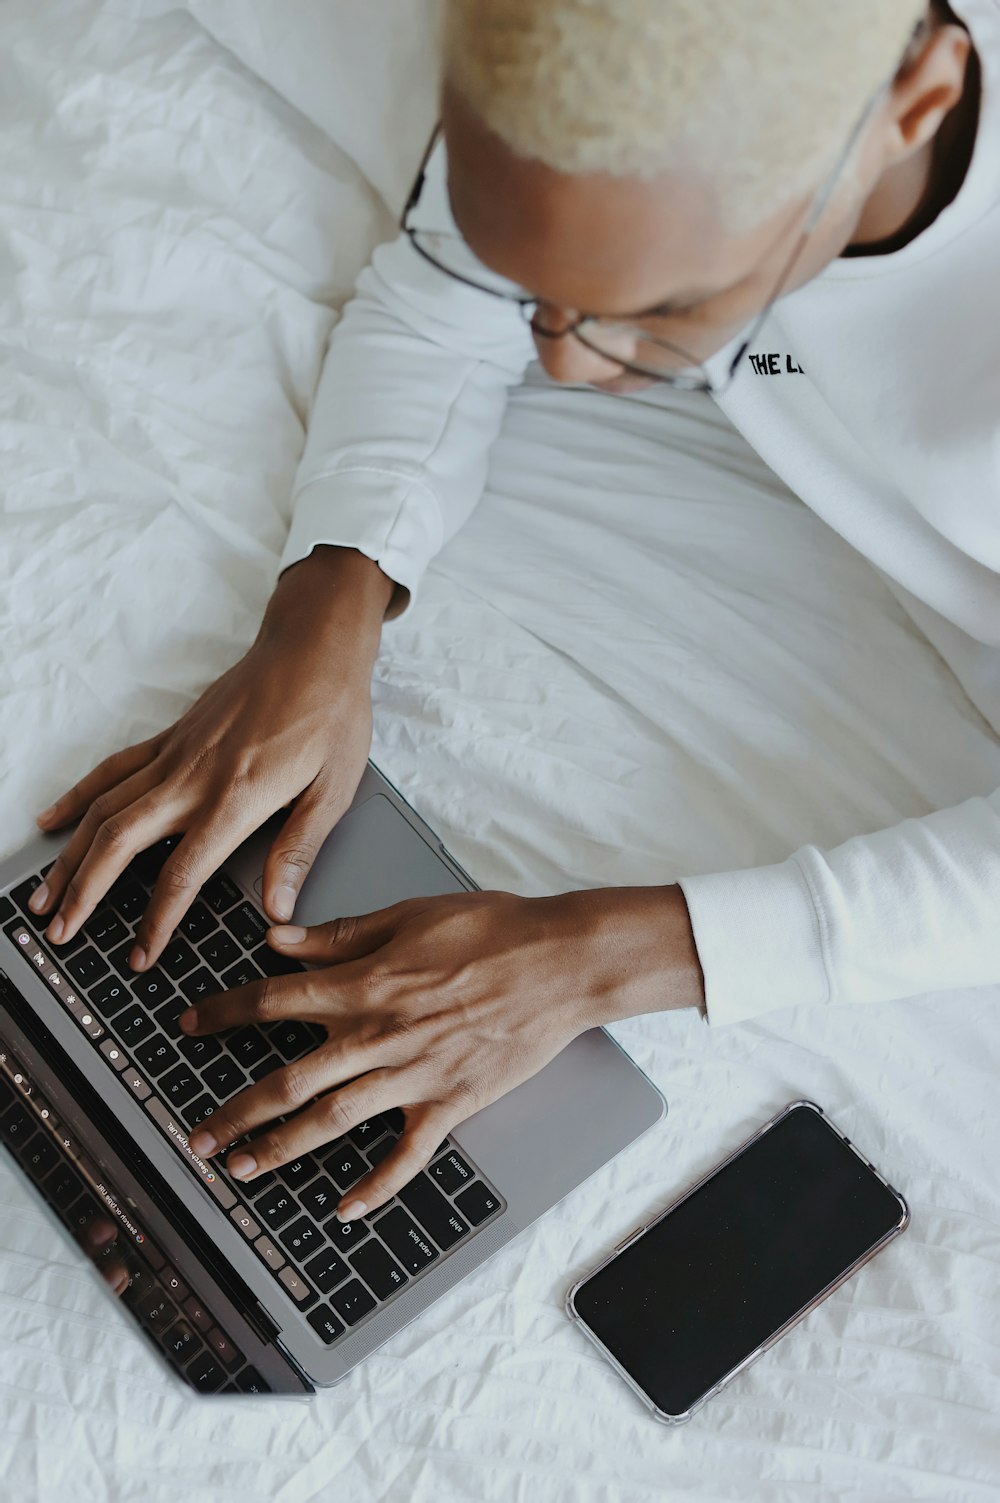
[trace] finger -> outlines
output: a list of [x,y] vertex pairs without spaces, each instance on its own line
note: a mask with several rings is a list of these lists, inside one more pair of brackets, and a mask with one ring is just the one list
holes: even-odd
[[265,1024],[289,1018],[321,1021],[330,1012],[332,988],[326,976],[321,991],[314,973],[303,972],[264,978],[205,998],[179,1015],[178,1023],[184,1033],[191,1035],[209,1034],[254,1023]]
[[278,953],[286,953],[301,961],[331,964],[338,964],[362,959],[389,942],[394,937],[410,904],[408,900],[369,914],[357,916],[345,916],[308,928],[292,925],[273,926],[268,932],[267,941]]
[[314,783],[299,796],[271,847],[264,866],[262,887],[264,907],[269,916],[280,921],[291,919],[300,889],[314,862],[320,848],[343,811],[318,793]]
[[[79,894],[79,873],[83,862],[96,845],[111,855],[117,846],[125,812],[157,787],[160,778],[152,764],[116,788],[97,796],[67,844],[54,861],[45,881],[32,895],[29,904],[36,913],[54,909],[47,936],[58,943],[70,937],[68,918]],[[131,856],[123,856],[121,864],[107,880],[105,887],[93,896],[99,900]]]
[[80,817],[96,797],[122,782],[156,758],[165,733],[161,732],[147,740],[128,747],[106,758],[89,773],[38,815],[36,821],[44,830],[55,830]]
[[95,801],[93,835],[88,848],[67,880],[64,894],[46,935],[57,943],[69,940],[95,909],[113,884],[138,853],[183,828],[183,811],[176,808],[160,785],[156,785],[120,810],[114,809],[114,795],[101,796]]
[[255,824],[230,806],[224,804],[190,827],[166,859],[157,878],[151,898],[136,929],[135,945],[128,962],[137,970],[143,970],[154,964],[202,886],[255,828]]

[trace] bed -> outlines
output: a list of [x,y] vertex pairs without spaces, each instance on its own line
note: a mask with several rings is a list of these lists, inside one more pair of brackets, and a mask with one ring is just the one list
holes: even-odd
[[[759,1022],[714,1031],[687,1013],[637,1018],[612,1031],[669,1098],[670,1115],[337,1387],[309,1401],[197,1402],[174,1386],[67,1241],[53,1231],[44,1263],[34,1254],[44,1214],[7,1159],[0,1162],[0,1494],[8,1499],[294,1503],[328,1499],[550,1503],[996,1499],[1000,1485],[1000,1144],[998,995],[985,989],[861,1009],[774,1012]],[[0,415],[0,615],[3,850],[28,838],[34,811],[105,754],[170,722],[249,645],[274,580],[312,395],[335,314],[374,243],[388,234],[433,111],[433,57],[424,6],[405,0],[189,0],[6,0],[0,105],[0,313],[4,335]],[[482,884],[537,894],[572,886],[643,883],[780,859],[808,839],[827,844],[998,786],[1000,746],[876,574],[784,490],[702,397],[629,398],[551,389],[535,371],[512,400],[480,509],[433,566],[414,610],[387,630],[375,677],[375,758]],[[912,1229],[685,1429],[658,1427],[563,1316],[565,1287],[790,1098],[817,1099],[909,1197]]]

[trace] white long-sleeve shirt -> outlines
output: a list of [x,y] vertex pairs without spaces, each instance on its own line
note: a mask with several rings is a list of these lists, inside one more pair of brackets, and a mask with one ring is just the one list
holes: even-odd
[[[877,567],[992,725],[1000,733],[1000,130],[1000,0],[966,0],[959,8],[980,55],[983,95],[974,157],[958,196],[920,236],[892,256],[841,259],[779,304],[721,406],[766,462],[813,509]],[[510,387],[519,382],[535,350],[518,309],[443,276],[401,239],[378,250],[331,340],[296,486],[294,514],[282,566],[305,556],[318,542],[358,547],[399,584],[392,611],[405,610],[428,563],[476,507]],[[1000,791],[822,851],[808,846],[775,866],[682,879],[705,977],[709,1020],[716,1025],[787,1005],[884,1000],[1000,980]],[[421,204],[421,223],[454,230],[447,202],[443,151],[437,152]]]

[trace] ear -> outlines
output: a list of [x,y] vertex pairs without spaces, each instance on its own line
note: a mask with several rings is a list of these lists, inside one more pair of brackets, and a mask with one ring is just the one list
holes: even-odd
[[888,137],[886,141],[887,165],[899,163],[917,151],[934,137],[946,116],[962,97],[967,65],[972,45],[970,35],[960,24],[932,24],[928,32],[916,40],[892,86]]

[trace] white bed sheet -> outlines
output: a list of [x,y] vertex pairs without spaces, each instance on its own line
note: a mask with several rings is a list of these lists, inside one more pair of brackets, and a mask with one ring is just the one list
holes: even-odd
[[[671,1100],[668,1118],[332,1391],[310,1402],[202,1403],[176,1390],[65,1240],[36,1262],[42,1212],[7,1161],[0,1160],[0,1495],[27,1500],[199,1500],[280,1503],[332,1498],[566,1503],[753,1500],[996,1499],[999,1480],[1000,1231],[997,994],[993,989],[857,1011],[841,1007],[713,1032],[686,1015],[639,1018],[614,1032]],[[87,0],[6,0],[0,118],[0,318],[4,332],[0,626],[3,848],[13,850],[30,834],[32,812],[105,753],[168,722],[249,643],[274,577],[308,405],[334,307],[386,219],[380,202],[344,155],[179,11]],[[874,574],[781,488],[701,399],[618,400],[531,383],[513,399],[481,510],[434,567],[415,611],[388,631],[376,675],[376,756],[482,883],[527,891],[669,879],[684,872],[778,859],[807,838],[827,842],[996,786],[1000,747]],[[789,1098],[818,1099],[909,1195],[913,1229],[688,1427],[672,1433],[653,1423],[562,1315],[564,1288],[626,1232]]]

